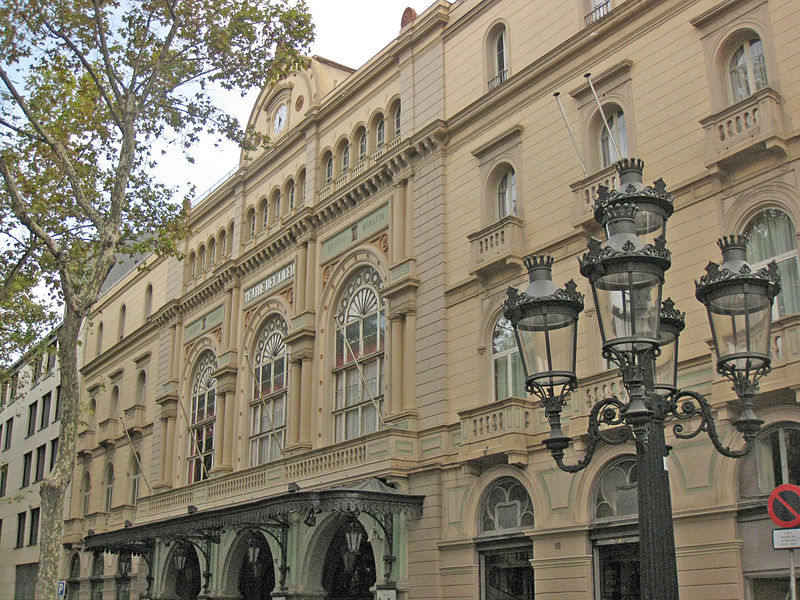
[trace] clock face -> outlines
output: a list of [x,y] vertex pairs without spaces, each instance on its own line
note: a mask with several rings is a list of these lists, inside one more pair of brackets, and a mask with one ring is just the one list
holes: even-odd
[[278,109],[275,115],[274,120],[273,126],[274,134],[277,135],[282,132],[284,128],[286,123],[288,110],[287,111],[287,106],[283,103]]

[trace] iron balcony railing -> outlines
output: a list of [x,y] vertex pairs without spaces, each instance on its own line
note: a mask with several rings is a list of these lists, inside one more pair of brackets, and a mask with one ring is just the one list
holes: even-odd
[[488,86],[490,91],[494,89],[506,81],[508,77],[508,70],[506,69],[501,71],[493,78],[488,82]]
[[597,6],[590,12],[585,16],[585,22],[586,26],[591,25],[605,16],[610,12],[610,0],[605,1]]

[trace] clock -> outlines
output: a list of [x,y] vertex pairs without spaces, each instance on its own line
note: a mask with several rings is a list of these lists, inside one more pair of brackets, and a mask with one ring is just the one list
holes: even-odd
[[286,104],[282,104],[276,111],[273,123],[273,130],[275,135],[280,134],[283,130],[285,126],[288,112]]

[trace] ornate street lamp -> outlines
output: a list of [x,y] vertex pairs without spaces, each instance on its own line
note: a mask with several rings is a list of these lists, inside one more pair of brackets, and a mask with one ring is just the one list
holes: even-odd
[[248,540],[247,547],[247,553],[249,562],[253,572],[253,576],[258,579],[259,575],[259,563],[258,561],[261,548],[256,534],[252,534]]
[[686,440],[706,431],[717,450],[725,456],[743,457],[762,423],[752,410],[759,379],[769,372],[769,333],[772,302],[779,288],[777,269],[774,264],[755,273],[745,260],[746,239],[742,236],[724,238],[719,243],[724,255],[722,268],[711,262],[697,286],[697,298],[707,306],[717,353],[717,370],[732,381],[742,403],[742,413],[734,423],[745,439],[745,448],[735,451],[723,445],[717,435],[711,407],[703,395],[677,388],[677,355],[679,335],[684,326],[683,317],[669,298],[662,303],[662,288],[671,257],[665,243],[666,221],[672,213],[671,198],[661,180],[646,189],[641,182],[642,161],[627,158],[616,165],[620,175],[620,189],[613,192],[601,190],[594,216],[605,229],[607,240],[590,239],[587,253],[579,260],[581,273],[591,284],[602,340],[602,355],[619,367],[629,400],[613,397],[600,400],[590,410],[588,436],[583,457],[575,464],[564,463],[564,454],[571,440],[562,430],[559,416],[567,394],[576,388],[576,322],[584,302],[573,281],[558,290],[550,278],[552,258],[544,256],[525,258],[531,284],[523,294],[510,287],[503,311],[514,329],[526,377],[526,389],[542,400],[552,433],[545,443],[560,469],[574,473],[588,466],[600,441],[618,445],[635,439],[637,452],[640,566],[642,597],[652,600],[678,600],[678,586],[669,480],[663,461],[668,452],[664,431],[665,421],[678,421],[673,427],[675,436]]
[[347,524],[345,528],[345,538],[347,547],[347,551],[343,555],[344,564],[346,572],[351,572],[354,568],[356,558],[360,550],[361,543],[363,538],[363,529],[357,519],[354,516]]

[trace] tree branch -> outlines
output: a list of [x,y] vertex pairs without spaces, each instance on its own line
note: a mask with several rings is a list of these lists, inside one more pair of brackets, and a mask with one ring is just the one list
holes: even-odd
[[19,134],[20,135],[29,139],[46,143],[45,137],[37,136],[18,127],[9,122],[4,119],[0,118],[0,125],[1,125]]
[[26,250],[9,272],[0,286],[0,304],[4,301],[16,277],[32,255],[34,250],[34,237],[31,233],[31,241]]
[[45,129],[36,116],[29,108],[26,101],[19,93],[5,70],[0,65],[0,78],[8,89],[17,104],[24,112],[28,120],[34,128],[44,139],[46,144],[53,149],[68,178],[77,203],[85,211],[87,216],[99,230],[104,224],[104,219],[86,198],[81,187],[79,177],[63,145],[57,140]]
[[94,20],[97,33],[100,43],[101,51],[106,71],[112,90],[117,101],[120,102],[121,94],[117,86],[118,79],[114,71],[113,66],[107,44],[105,33],[100,16],[100,8],[97,0],[93,0],[94,12]]

